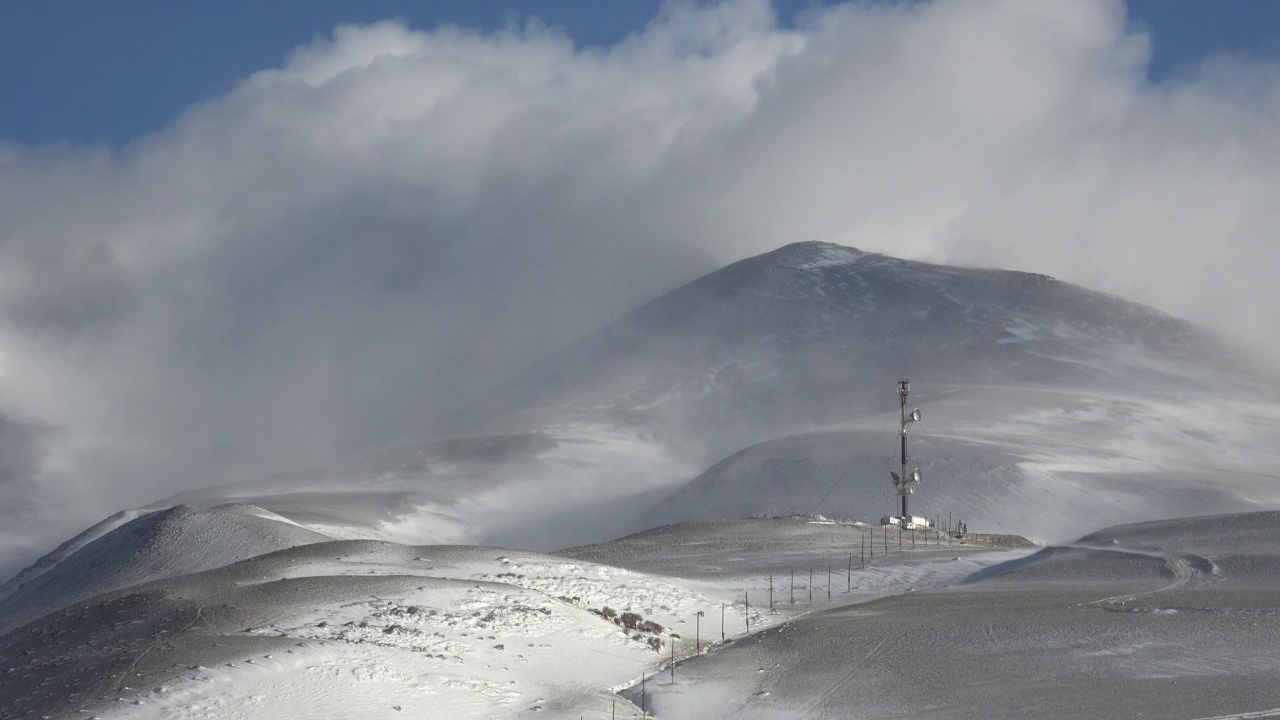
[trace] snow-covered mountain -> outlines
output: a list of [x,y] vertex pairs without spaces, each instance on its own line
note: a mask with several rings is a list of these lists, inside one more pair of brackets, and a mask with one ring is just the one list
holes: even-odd
[[[1280,408],[1264,399],[1224,399],[1212,395],[1128,394],[980,385],[914,385],[918,390],[910,399],[923,408],[924,421],[911,429],[912,466],[921,468],[923,479],[911,501],[912,512],[934,518],[967,522],[971,527],[1020,534],[1041,540],[1064,541],[1103,525],[1214,512],[1239,512],[1280,506],[1280,451],[1273,439],[1280,424]],[[653,506],[639,524],[805,512],[874,521],[897,510],[888,472],[898,466],[898,411],[892,410],[865,417],[838,429],[818,430],[766,441],[732,454]],[[880,390],[892,398],[892,385]]]
[[[909,373],[927,417],[916,447],[928,477],[919,497],[920,509],[1055,540],[1095,528],[1098,520],[1168,517],[1194,509],[1233,510],[1279,500],[1257,481],[1279,465],[1268,438],[1279,419],[1273,389],[1238,361],[1219,338],[1150,308],[1038,275],[907,261],[830,244],[799,243],[727,266],[650,302],[526,369],[478,404],[455,436],[386,451],[338,468],[301,472],[187,493],[154,505],[247,503],[329,536],[417,543],[488,543],[547,549],[596,541],[665,522],[771,513],[816,512],[875,520],[888,509],[887,455],[895,451],[884,424],[896,411],[895,380]],[[649,510],[664,494],[692,479],[691,486]]]
[[0,631],[95,595],[160,579],[216,568],[268,552],[333,539],[299,526],[273,513],[249,505],[227,505],[206,509],[181,505],[145,514],[128,513],[113,517],[83,533],[0,587]]
[[811,513],[875,520],[894,508],[887,471],[896,465],[896,379],[904,373],[913,379],[912,403],[925,407],[925,422],[917,428],[913,450],[927,477],[914,506],[921,512],[1048,540],[1072,538],[1101,524],[1277,506],[1280,456],[1271,439],[1280,423],[1276,386],[1219,337],[1147,307],[1032,273],[933,266],[822,243],[799,243],[731,265],[651,302],[533,367],[498,394],[490,407],[521,407],[520,417],[569,411],[630,418],[709,469],[648,511],[636,525],[768,514]]
[[[1096,528],[1098,521],[1174,516],[1198,509],[1228,510],[1275,502],[1268,479],[1280,464],[1268,438],[1280,423],[1274,388],[1246,369],[1217,337],[1144,306],[1029,273],[948,267],[898,259],[826,243],[806,242],[740,261],[667,293],[531,366],[486,397],[453,436],[387,450],[336,468],[308,470],[185,493],[144,508],[149,512],[183,504],[205,508],[235,503],[253,506],[330,538],[515,545],[542,550],[597,541],[669,521],[811,511],[874,520],[886,511],[895,382],[901,373],[910,375],[926,418],[914,447],[926,470],[916,507],[1054,540]],[[664,502],[659,499],[689,480],[693,483]]]
[[866,411],[888,407],[897,398],[881,390],[905,373],[924,387],[941,384],[994,384],[1130,392],[1207,390],[1253,383],[1220,339],[1151,308],[1035,274],[997,270],[957,268],[903,260],[824,243],[805,242],[737,262],[659,298],[531,367],[483,405],[486,412],[549,406],[605,408],[652,417],[700,446],[732,449],[826,423],[849,421]]
[[[1162,517],[1207,507],[1225,510],[1277,501],[1265,482],[1280,464],[1268,438],[1280,421],[1275,389],[1252,373],[1213,335],[1141,305],[1034,274],[959,268],[902,260],[828,243],[798,243],[727,266],[652,301],[531,366],[486,397],[453,436],[384,451],[337,468],[302,471],[182,494],[147,507],[148,512],[183,504],[206,508],[235,503],[253,506],[327,537],[421,543],[490,543],[546,549],[597,541],[662,522],[767,513],[816,512],[874,519],[885,511],[891,438],[879,438],[897,407],[893,381],[908,373],[927,416],[915,448],[926,467],[917,507],[1042,537],[1065,538],[1097,526],[1097,498],[1105,498],[1105,518]],[[691,486],[649,510],[664,495],[690,480]]]
[[[188,492],[112,516],[49,553],[0,588],[0,671],[15,677],[0,706],[68,713],[82,706],[114,708],[115,716],[227,715],[238,693],[279,699],[275,712],[309,692],[318,703],[353,684],[383,696],[360,713],[389,716],[432,694],[464,716],[514,715],[537,707],[567,717],[607,708],[601,689],[624,687],[632,670],[656,668],[651,641],[670,649],[687,614],[772,588],[775,573],[834,566],[845,558],[849,598],[956,580],[982,566],[959,541],[892,562],[916,564],[888,576],[852,576],[854,551],[875,530],[815,516],[875,520],[893,506],[888,473],[896,454],[897,378],[908,374],[925,420],[913,430],[913,452],[926,477],[911,505],[917,513],[966,521],[972,529],[1060,541],[1118,522],[1280,507],[1280,450],[1273,442],[1280,420],[1276,386],[1211,334],[1139,304],[1028,273],[936,266],[820,243],[800,243],[730,265],[652,301],[508,379],[456,424],[457,434],[390,449],[332,468],[305,470]],[[639,608],[667,629],[639,638],[572,598]],[[625,534],[677,521],[796,513],[814,517],[752,524],[699,523],[597,545]],[[614,656],[582,682],[570,670],[590,655]],[[92,685],[93,702],[52,691],[78,678]],[[511,668],[535,658],[557,666],[551,674]],[[535,553],[574,545],[567,562]],[[39,658],[39,671],[19,672],[18,657]],[[129,674],[163,684],[133,691]],[[504,648],[517,641],[529,649],[513,658]],[[145,704],[124,712],[115,697]]]

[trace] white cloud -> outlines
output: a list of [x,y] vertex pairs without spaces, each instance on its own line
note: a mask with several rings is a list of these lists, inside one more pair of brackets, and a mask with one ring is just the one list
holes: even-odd
[[[708,268],[704,253],[726,262],[797,240],[824,239],[912,257],[1034,270],[1132,297],[1273,348],[1280,336],[1271,325],[1280,223],[1280,72],[1275,65],[1223,59],[1164,84],[1147,81],[1148,39],[1126,28],[1123,4],[1115,1],[958,0],[932,4],[843,6],[812,13],[798,31],[779,30],[765,2],[745,0],[708,7],[669,6],[646,30],[609,49],[584,50],[537,24],[486,35],[448,28],[416,33],[395,22],[343,28],[184,114],[169,128],[120,150],[0,147],[0,392],[13,415],[47,427],[45,467],[0,486],[0,502],[27,502],[26,525],[60,535],[91,517],[171,491],[281,468],[309,466],[428,432],[463,401],[523,361]],[[54,501],[73,493],[85,503],[51,526]]]

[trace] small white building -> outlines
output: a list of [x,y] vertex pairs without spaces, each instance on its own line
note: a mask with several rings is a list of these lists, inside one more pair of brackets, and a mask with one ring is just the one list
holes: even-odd
[[881,524],[885,526],[899,526],[903,529],[909,530],[920,529],[926,529],[932,527],[932,523],[928,518],[912,515],[904,516],[889,516],[882,518]]

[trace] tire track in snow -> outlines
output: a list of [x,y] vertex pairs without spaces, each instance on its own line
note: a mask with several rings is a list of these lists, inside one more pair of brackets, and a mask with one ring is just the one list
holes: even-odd
[[1254,711],[1236,714],[1216,716],[1196,719],[1197,720],[1254,720],[1258,719],[1280,717],[1280,708],[1270,709],[1271,710]]
[[1204,580],[1216,574],[1218,568],[1208,559],[1194,554],[1169,552],[1156,549],[1148,549],[1078,544],[1080,545],[1065,545],[1061,547],[1122,553],[1161,560],[1174,577],[1171,583],[1151,591],[1122,594],[1103,598],[1082,604],[1082,606],[1094,606],[1122,604],[1171,592],[1182,588],[1195,580]]
[[885,652],[886,648],[891,651],[906,641],[908,636],[918,629],[922,628],[934,623],[937,619],[924,619],[911,624],[903,628],[899,632],[887,634],[868,649],[865,655],[839,680],[828,688],[808,709],[806,715],[811,716],[830,698],[847,686],[872,664],[873,660]]

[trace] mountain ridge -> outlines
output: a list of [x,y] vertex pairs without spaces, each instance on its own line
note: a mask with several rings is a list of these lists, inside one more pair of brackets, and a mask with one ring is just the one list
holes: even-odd
[[[1196,439],[1204,418],[1173,416],[1189,397],[1213,397],[1208,411],[1217,422],[1235,413],[1217,393],[1254,382],[1235,373],[1205,332],[1155,309],[1033,273],[929,264],[826,243],[804,241],[736,262],[662,295],[535,364],[494,395],[471,432],[374,454],[345,467],[287,474],[182,493],[147,509],[189,502],[208,508],[229,502],[253,504],[328,536],[414,542],[480,542],[546,549],[601,540],[609,528],[636,530],[634,523],[721,516],[729,508],[750,514],[813,511],[777,500],[760,505],[701,491],[689,497],[725,506],[690,516],[670,517],[649,509],[649,500],[751,463],[779,468],[798,458],[783,438],[850,428],[868,440],[883,415],[897,411],[892,383],[905,371],[925,394],[927,427],[959,457],[974,457],[970,475],[991,466],[1027,485],[1026,502],[1051,499],[1045,484],[1075,487],[1058,469],[1064,456],[1092,473],[1123,465],[1134,448],[1153,447],[1207,473],[1214,443]],[[1274,413],[1262,406],[1255,421],[1234,436],[1245,459],[1266,458],[1258,434]],[[556,498],[566,492],[616,520],[586,524]],[[959,403],[934,405],[926,393],[978,387]],[[1027,424],[1057,433],[1071,448],[1044,447],[1043,437],[1021,428]],[[841,510],[854,517],[878,517],[879,497]],[[880,469],[868,466],[858,482],[875,494],[883,491]],[[821,466],[801,463],[810,482],[839,483]],[[1081,452],[1076,435],[1099,447],[1120,442],[1122,448]],[[1153,470],[1139,467],[1125,476],[1139,483]],[[842,447],[815,450],[843,463]],[[736,475],[771,483],[757,468]],[[975,441],[999,450],[968,453]],[[1248,463],[1231,461],[1232,473]]]
[[608,407],[624,413],[639,410],[664,421],[689,416],[694,427],[715,423],[743,424],[743,407],[784,421],[757,427],[748,421],[743,432],[712,443],[721,452],[818,424],[838,422],[880,405],[865,387],[903,373],[934,382],[986,382],[1125,390],[1139,383],[1150,389],[1172,382],[1201,389],[1236,386],[1241,379],[1263,388],[1213,333],[1150,307],[1034,273],[940,265],[906,260],[827,243],[801,242],[738,261],[661,296],[529,366],[479,403],[473,419],[475,428],[513,411],[534,408]]

